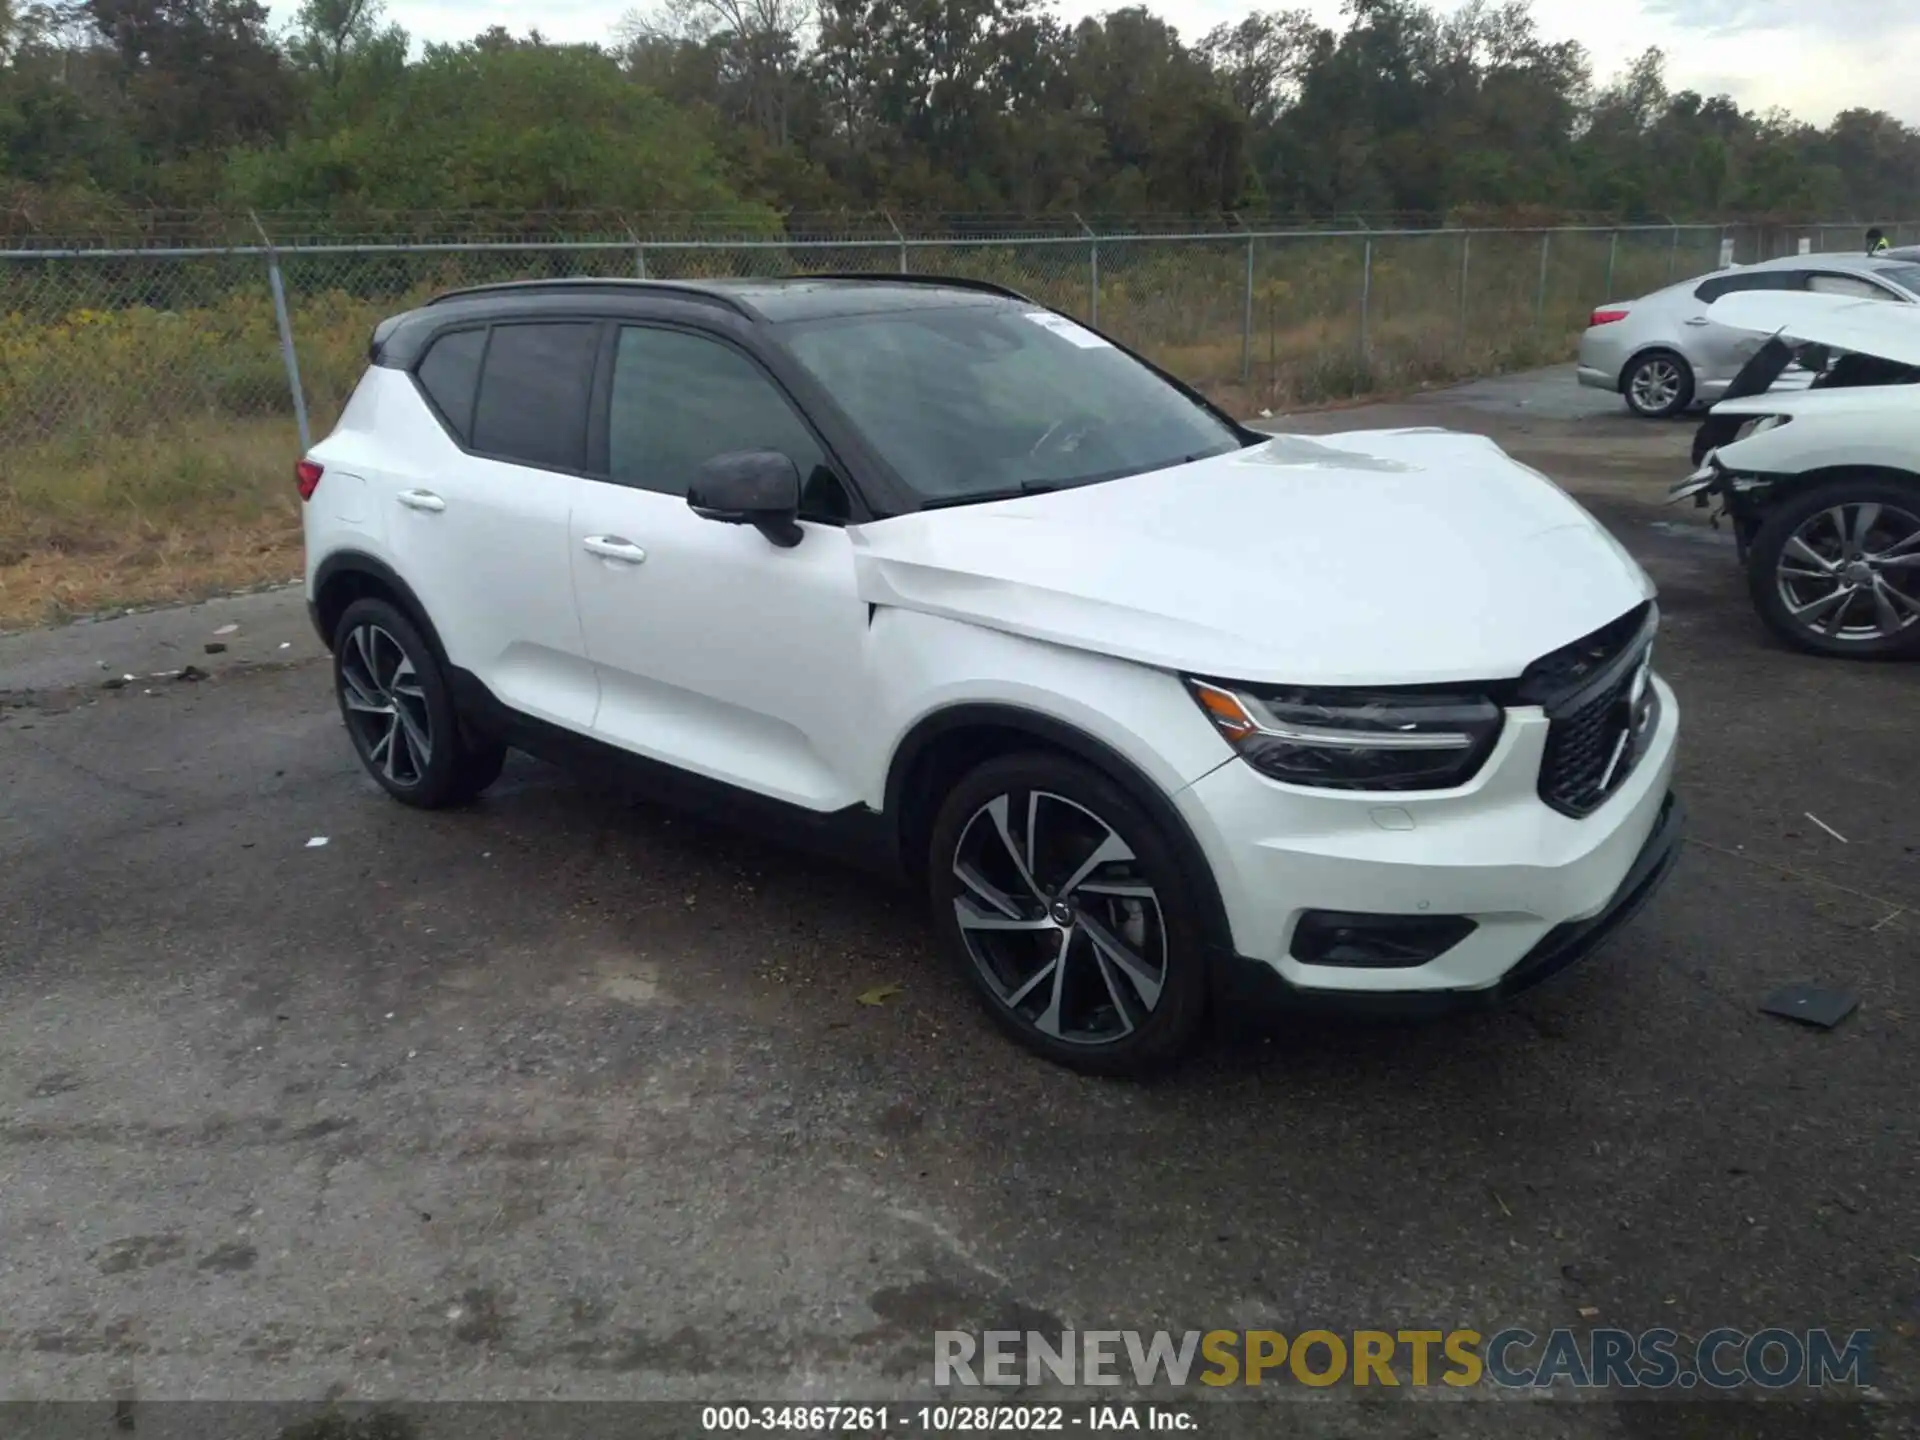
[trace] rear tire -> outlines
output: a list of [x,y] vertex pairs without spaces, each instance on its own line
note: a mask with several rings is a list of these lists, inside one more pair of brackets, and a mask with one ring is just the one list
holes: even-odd
[[929,841],[928,882],[934,924],[997,1024],[1034,1053],[1083,1072],[1114,1076],[1145,1074],[1175,1061],[1192,1049],[1207,1011],[1206,954],[1199,906],[1173,845],[1124,789],[1099,771],[1064,756],[1036,751],[987,761],[962,779],[943,801]]
[[1657,350],[1635,357],[1622,377],[1622,390],[1628,409],[1636,416],[1647,419],[1664,419],[1684,412],[1692,403],[1695,386],[1691,365],[1675,351]]
[[1786,643],[1814,655],[1863,659],[1899,659],[1920,655],[1920,485],[1872,476],[1836,480],[1782,500],[1767,513],[1756,534],[1747,561],[1749,594],[1764,622]]
[[368,597],[351,603],[336,625],[333,648],[336,697],[357,755],[370,775],[395,799],[419,809],[440,809],[469,802],[499,778],[507,747],[469,735],[460,724],[442,666],[411,618],[388,600]]

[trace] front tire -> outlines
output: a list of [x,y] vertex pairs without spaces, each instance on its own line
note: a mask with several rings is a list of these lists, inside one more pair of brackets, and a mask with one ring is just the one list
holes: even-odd
[[350,604],[336,627],[333,647],[336,696],[354,748],[367,772],[395,799],[421,809],[440,809],[469,802],[498,778],[504,763],[505,746],[468,735],[460,725],[442,667],[416,626],[401,609],[384,599],[367,598]]
[[1837,480],[1785,499],[1772,508],[1759,527],[1746,563],[1750,595],[1765,624],[1790,645],[1816,655],[1890,660],[1920,655],[1920,485],[1869,476]]
[[1677,352],[1659,350],[1635,358],[1623,376],[1622,389],[1629,410],[1638,417],[1648,419],[1663,419],[1682,413],[1691,405],[1695,387],[1691,365]]
[[1125,790],[1099,771],[1066,757],[1037,752],[990,760],[966,776],[945,799],[931,834],[928,873],[934,924],[996,1022],[1028,1049],[1070,1068],[1101,1075],[1140,1075],[1184,1056],[1199,1035],[1206,1009],[1206,967],[1199,908],[1173,846]]

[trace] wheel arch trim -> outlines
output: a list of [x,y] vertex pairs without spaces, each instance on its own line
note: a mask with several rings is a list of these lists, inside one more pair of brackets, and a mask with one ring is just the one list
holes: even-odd
[[1231,930],[1218,882],[1201,844],[1171,798],[1139,766],[1112,745],[1069,722],[1035,710],[1011,704],[968,701],[942,707],[917,720],[896,747],[886,775],[883,806],[905,868],[913,874],[920,860],[911,851],[906,825],[908,806],[907,783],[933,746],[945,737],[964,730],[1012,731],[1081,760],[1121,786],[1168,838],[1202,911],[1202,923],[1210,946],[1220,953],[1232,954]]
[[311,582],[309,607],[313,622],[323,644],[331,651],[334,638],[322,621],[320,600],[332,582],[345,575],[361,576],[377,582],[394,596],[396,602],[407,616],[419,629],[442,667],[449,667],[449,661],[437,630],[416,593],[389,564],[365,552],[348,550],[331,554],[316,568]]

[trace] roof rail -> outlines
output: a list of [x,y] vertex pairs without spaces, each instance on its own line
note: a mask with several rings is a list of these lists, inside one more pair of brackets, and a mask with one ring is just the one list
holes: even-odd
[[629,294],[642,289],[689,296],[723,305],[750,318],[752,311],[719,288],[701,283],[600,277],[573,277],[499,282],[448,291],[435,296],[426,303],[430,306],[454,300],[544,291],[581,292],[601,291],[611,294]]
[[786,277],[796,280],[864,281],[875,283],[913,284],[944,288],[963,289],[993,294],[1031,304],[1041,303],[1022,293],[997,283],[967,277],[949,276],[932,273],[866,271],[862,272],[822,272]]

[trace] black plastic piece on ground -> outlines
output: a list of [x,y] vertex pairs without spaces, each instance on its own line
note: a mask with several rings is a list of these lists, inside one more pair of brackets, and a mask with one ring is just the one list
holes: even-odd
[[1847,1018],[1858,1006],[1858,996],[1852,992],[1802,982],[1786,986],[1770,994],[1762,1003],[1761,1010],[1765,1013],[1829,1031]]

